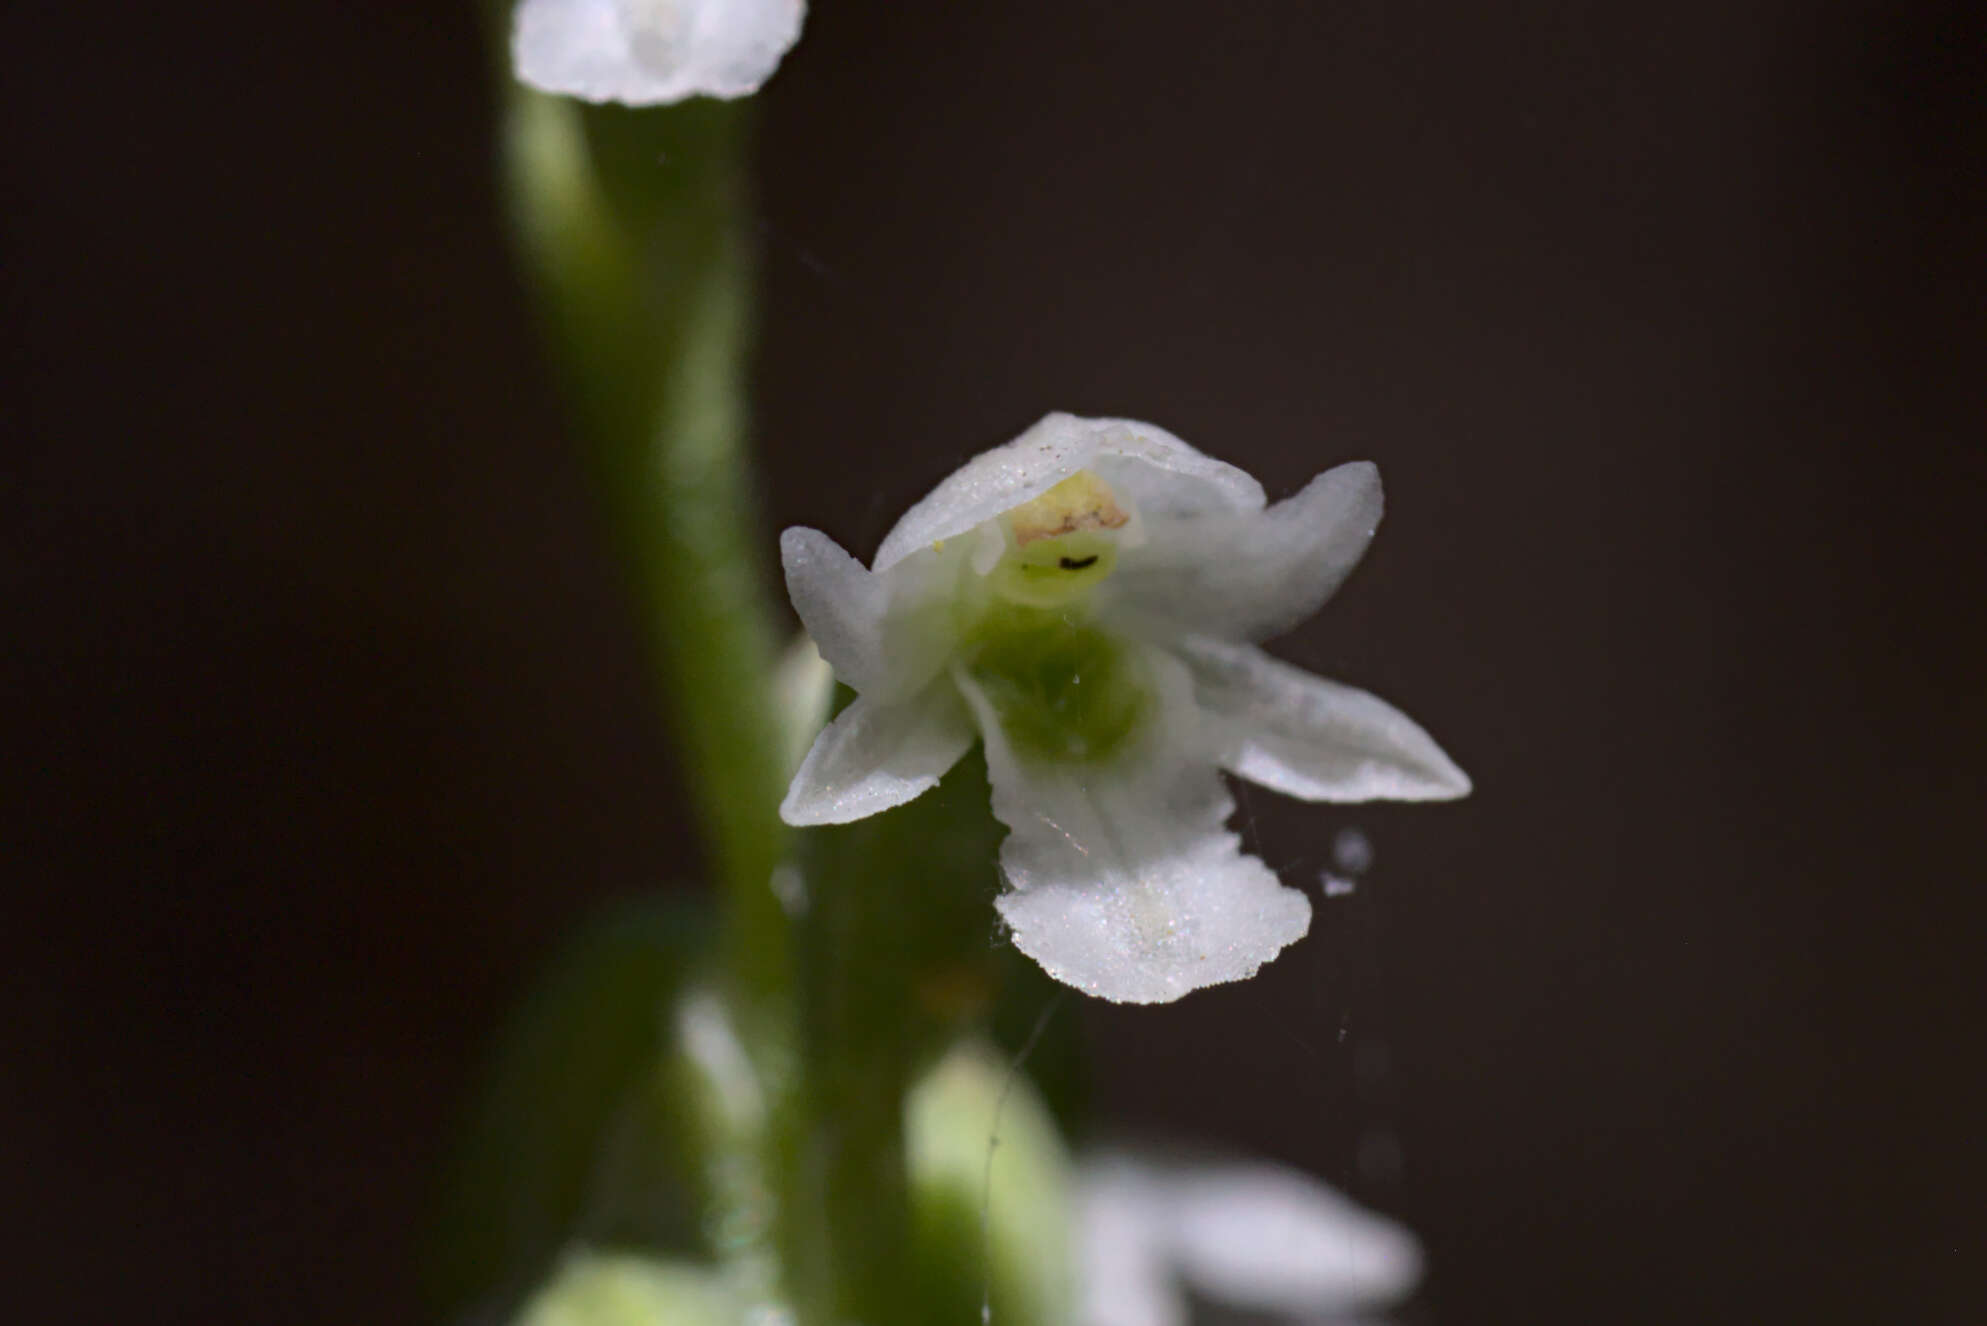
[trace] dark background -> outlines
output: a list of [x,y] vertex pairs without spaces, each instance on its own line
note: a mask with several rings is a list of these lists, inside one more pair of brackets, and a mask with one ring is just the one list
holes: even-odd
[[[1375,868],[1263,977],[1161,1009],[1088,1008],[1107,1118],[1299,1162],[1411,1222],[1433,1256],[1425,1319],[1445,1323],[1979,1320],[1977,817],[1987,713],[1981,685],[1982,30],[1961,5],[1186,3],[1026,0],[983,6],[824,0],[761,105],[765,316],[757,424],[771,524],[816,523],[866,557],[897,512],[958,462],[1053,409],[1148,418],[1257,473],[1276,496],[1340,459],[1379,460],[1392,512],[1363,570],[1280,653],[1401,703],[1476,777],[1459,806],[1314,809],[1247,794],[1252,834],[1289,882],[1312,888],[1342,825],[1373,837]],[[5,9],[6,631],[7,1041],[0,1076],[10,1300],[40,1320],[416,1321],[414,1265],[441,1158],[494,1021],[556,936],[598,900],[698,875],[669,756],[615,568],[495,220],[487,71],[469,7],[302,3]]]

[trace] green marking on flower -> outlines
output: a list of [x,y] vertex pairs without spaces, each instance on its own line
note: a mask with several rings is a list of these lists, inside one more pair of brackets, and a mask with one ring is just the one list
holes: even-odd
[[1047,610],[1073,604],[1115,569],[1117,549],[1110,535],[1085,531],[1064,536],[1039,539],[1023,547],[1010,549],[990,574],[991,587],[999,595],[1018,604]]
[[997,604],[982,617],[961,651],[966,667],[998,714],[1002,729],[1018,755],[1041,761],[1102,763],[1114,757],[1140,731],[1154,704],[1149,681],[1133,650],[1080,615],[1014,603]]
[[1057,608],[1074,602],[1111,574],[1117,560],[1116,532],[1130,521],[1109,486],[1092,472],[1081,471],[1003,515],[1000,526],[1009,546],[990,576],[991,589],[1014,602],[1038,608]]

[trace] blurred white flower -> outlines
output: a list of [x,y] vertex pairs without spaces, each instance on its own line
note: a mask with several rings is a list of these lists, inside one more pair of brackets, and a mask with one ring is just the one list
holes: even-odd
[[679,101],[697,95],[733,98],[753,93],[763,84],[798,37],[805,9],[804,0],[520,0],[515,12],[511,51],[518,79],[540,90],[592,101],[647,105]]
[[1186,1326],[1191,1317],[1185,1289],[1227,1307],[1309,1321],[1389,1306],[1410,1294],[1420,1279],[1423,1256],[1408,1230],[1367,1210],[1302,1172],[1266,1163],[1187,1164],[1158,1162],[1111,1153],[1084,1158],[1076,1175],[1081,1326]]
[[980,738],[985,745],[996,816],[1011,829],[1000,854],[1008,889],[996,903],[1018,946],[1057,979],[1111,1001],[1164,1002],[1210,984],[1246,978],[1309,928],[1310,903],[1241,847],[1225,826],[1234,806],[1219,769],[1305,800],[1438,799],[1465,795],[1470,782],[1419,726],[1380,699],[1277,662],[1250,643],[1283,632],[1313,613],[1358,562],[1382,513],[1378,470],[1366,461],[1337,466],[1273,507],[1256,480],[1146,423],[1051,414],[1017,439],[971,460],[905,514],[883,542],[869,571],[818,530],[789,528],[780,541],[789,594],[822,655],[859,697],[817,738],[794,779],[781,813],[793,825],[846,823],[902,804],[930,788]]

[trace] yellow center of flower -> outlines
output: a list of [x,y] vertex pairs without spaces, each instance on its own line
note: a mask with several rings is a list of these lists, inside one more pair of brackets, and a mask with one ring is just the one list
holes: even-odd
[[1096,623],[1087,600],[1089,591],[1113,572],[1118,554],[1118,535],[1131,519],[1104,480],[1085,470],[1002,515],[999,522],[1006,550],[985,581],[993,592],[960,642],[960,657],[992,706],[1017,756],[1054,763],[1093,763],[1109,760],[1128,747],[1152,710],[1151,684],[1137,653]]
[[992,588],[1007,599],[1032,607],[1055,608],[1071,602],[1110,575],[1117,556],[1115,533],[1130,520],[1109,487],[1094,474],[1083,470],[1001,517],[1009,548],[990,576]]

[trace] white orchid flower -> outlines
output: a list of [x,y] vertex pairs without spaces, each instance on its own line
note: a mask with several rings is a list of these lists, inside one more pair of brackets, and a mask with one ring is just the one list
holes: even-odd
[[1018,947],[1058,980],[1114,1002],[1165,1002],[1203,986],[1246,978],[1309,929],[1310,903],[1242,849],[1226,823],[1235,806],[1218,770],[1306,800],[1439,799],[1465,795],[1470,781],[1419,726],[1375,696],[1295,670],[1253,647],[1312,614],[1358,562],[1382,513],[1380,481],[1372,463],[1341,464],[1272,507],[1255,479],[1147,423],[1051,414],[1017,439],[971,460],[902,516],[867,570],[821,532],[796,526],[781,536],[789,595],[823,656],[858,696],[814,741],[781,808],[791,825],[846,823],[897,806],[928,790],[978,739],[984,742],[996,816],[1010,829],[1000,856],[1008,888],[996,904]]
[[805,7],[804,0],[521,0],[515,11],[512,50],[518,79],[540,90],[590,101],[648,105],[680,101],[700,94],[734,99],[758,90],[798,38]]
[[1420,1280],[1423,1258],[1414,1235],[1299,1171],[1263,1162],[1166,1163],[1111,1152],[1084,1158],[1076,1173],[1081,1326],[1185,1326],[1192,1318],[1185,1289],[1229,1308],[1309,1321],[1389,1306],[1410,1294]]

